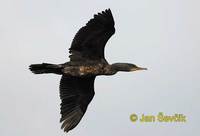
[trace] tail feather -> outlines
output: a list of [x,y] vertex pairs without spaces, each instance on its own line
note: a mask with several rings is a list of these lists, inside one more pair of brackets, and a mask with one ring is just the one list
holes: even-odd
[[62,70],[61,72],[62,66],[61,65],[51,64],[45,63],[41,63],[43,64],[31,64],[29,67],[30,70],[35,74],[40,74],[49,73],[62,74]]

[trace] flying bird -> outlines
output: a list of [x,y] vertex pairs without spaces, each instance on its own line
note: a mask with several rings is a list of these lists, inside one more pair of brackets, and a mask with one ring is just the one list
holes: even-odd
[[86,111],[89,104],[93,98],[94,94],[94,81],[96,76],[103,75],[113,75],[120,71],[128,72],[140,70],[146,70],[146,68],[139,67],[134,64],[126,63],[118,63],[110,64],[106,61],[104,53],[104,49],[106,44],[109,39],[115,32],[114,21],[113,16],[110,9],[106,9],[106,10],[94,15],[94,17],[90,20],[78,31],[73,40],[69,49],[70,57],[69,55],[70,61],[65,63],[59,64],[51,64],[47,63],[35,64],[30,65],[29,68],[34,74],[48,74],[50,73],[62,75],[59,88],[60,92],[61,106],[61,116],[60,121],[62,124],[61,128],[66,132],[71,130],[76,127],[82,118]]

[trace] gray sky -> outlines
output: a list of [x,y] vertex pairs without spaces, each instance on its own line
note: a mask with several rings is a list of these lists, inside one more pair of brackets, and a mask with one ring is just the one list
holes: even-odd
[[[200,67],[200,51],[200,42],[199,38],[200,28],[200,8],[199,10],[200,1],[194,0],[142,0],[138,1],[134,0],[121,0],[117,1],[111,0],[74,0],[69,2],[63,0],[0,0],[0,43],[1,47],[0,54],[0,80],[1,84],[0,97],[0,136],[42,136],[46,135],[51,136],[55,136],[66,135],[60,128],[59,117],[60,119],[60,102],[58,89],[60,76],[54,75],[34,75],[28,71],[28,65],[32,63],[40,63],[44,62],[55,63],[62,63],[68,61],[68,49],[73,38],[78,29],[86,23],[94,14],[107,8],[111,8],[115,21],[116,33],[108,42],[106,48],[106,58],[110,63],[117,62],[130,62],[147,68],[150,70],[131,73],[122,73],[109,77],[102,76],[97,78],[95,82],[95,86],[96,94],[80,124],[72,131],[67,135],[72,136],[93,136],[112,135],[119,136],[123,135],[132,136],[134,135],[141,136],[151,135],[156,136],[189,136],[187,135],[199,136],[200,111],[198,103],[200,103],[199,95]],[[177,113],[187,115],[187,123],[132,123],[129,118],[132,113],[153,115],[157,115],[159,111],[169,115]]]

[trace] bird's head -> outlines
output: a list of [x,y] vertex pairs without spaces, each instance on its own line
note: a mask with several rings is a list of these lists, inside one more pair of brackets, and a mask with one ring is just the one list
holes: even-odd
[[111,65],[112,69],[116,71],[121,71],[128,72],[142,70],[147,70],[147,68],[145,68],[139,67],[134,64],[128,63],[115,63]]

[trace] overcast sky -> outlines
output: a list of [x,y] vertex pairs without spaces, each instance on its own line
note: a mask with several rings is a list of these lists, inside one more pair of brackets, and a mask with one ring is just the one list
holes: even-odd
[[[33,63],[40,63],[44,62],[53,63],[63,63],[68,61],[68,49],[73,38],[78,29],[86,23],[96,13],[109,8],[111,9],[115,20],[116,33],[108,42],[105,50],[107,59],[110,63],[119,62],[129,62],[148,68],[148,71],[140,71],[133,73],[119,73],[116,75],[108,77],[104,76],[98,77],[95,82],[95,90],[96,94],[88,108],[87,112],[77,127],[68,134],[68,136],[120,136],[124,135],[129,136],[189,136],[187,135],[199,136],[200,110],[199,104],[200,86],[200,60],[200,15],[200,1],[194,0],[99,0],[75,0],[71,1],[61,0],[0,0],[0,80],[1,84],[0,95],[0,136],[64,136],[65,134],[60,128],[61,124],[59,122],[60,116],[59,81],[61,76],[55,75],[34,75],[28,70],[28,66]],[[187,123],[144,123],[138,122],[134,123],[130,121],[129,117],[133,112],[140,116],[141,114],[151,115],[157,115],[159,111],[171,116],[176,113],[185,114],[187,118]]]

